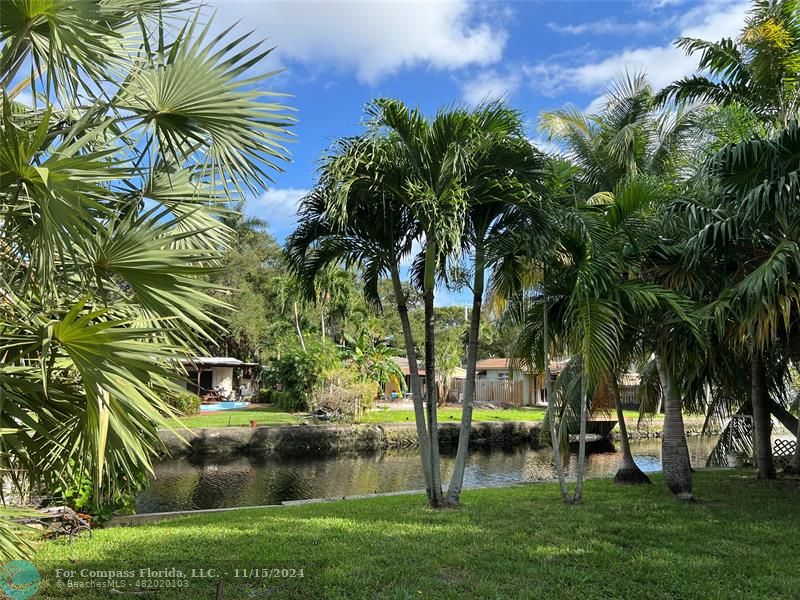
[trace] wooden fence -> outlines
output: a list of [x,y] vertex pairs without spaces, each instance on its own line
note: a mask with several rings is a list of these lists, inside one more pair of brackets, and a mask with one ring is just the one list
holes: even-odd
[[[522,380],[509,381],[476,379],[475,400],[479,402],[484,402],[501,403],[510,405],[521,406],[523,402],[523,384]],[[448,402],[460,402],[463,395],[465,380],[463,379],[452,380],[448,396]]]

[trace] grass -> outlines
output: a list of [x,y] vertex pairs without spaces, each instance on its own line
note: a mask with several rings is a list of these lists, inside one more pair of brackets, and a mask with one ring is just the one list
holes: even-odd
[[[544,408],[485,409],[479,408],[473,410],[473,421],[477,422],[486,421],[541,421],[544,417],[545,412]],[[414,422],[414,412],[410,409],[375,409],[363,415],[361,422],[377,423]],[[440,408],[437,413],[439,422],[452,421],[460,421],[462,412],[460,408]],[[638,411],[625,411],[626,417],[633,418],[638,417]]]
[[[288,413],[270,405],[257,405],[251,407],[206,413],[180,419],[181,423],[192,428],[238,426],[249,426],[252,419],[260,426],[279,425],[292,425],[304,422],[301,414]],[[541,421],[544,416],[544,408],[534,408],[486,409],[478,408],[473,411],[473,421]],[[384,409],[378,408],[363,414],[360,423],[391,423],[414,422],[414,413],[412,409]],[[462,409],[446,407],[438,410],[439,422],[453,421],[460,422]],[[639,415],[638,411],[626,411],[624,413],[628,422],[634,426]],[[662,421],[660,416],[653,419],[659,423]],[[607,418],[615,418],[612,414]]]
[[[700,471],[695,477],[696,504],[682,504],[673,499],[657,475],[651,487],[620,487],[607,480],[587,481],[584,505],[572,508],[561,503],[557,485],[541,484],[465,492],[460,509],[439,511],[427,509],[422,495],[400,496],[299,506],[256,509],[178,519],[154,525],[96,531],[94,540],[46,543],[34,560],[43,572],[43,598],[109,598],[107,591],[83,591],[80,595],[55,587],[54,569],[170,567],[224,570],[224,598],[342,598],[426,599],[503,598],[647,598],[651,600],[678,598],[796,598],[800,584],[798,523],[800,519],[800,481],[757,482],[750,471]],[[159,591],[157,598],[214,598],[215,579],[189,579],[190,589]],[[235,569],[273,568],[303,569],[304,578],[234,579]]]
[[235,409],[205,413],[179,419],[181,423],[191,428],[237,426],[249,426],[251,420],[255,420],[258,425],[291,425],[302,422],[299,416],[269,405],[258,405],[240,409]]
[[[197,428],[204,427],[249,426],[252,419],[259,425],[290,425],[302,422],[302,415],[289,413],[272,406],[261,405],[252,407],[222,411],[182,418],[180,421],[187,426]],[[544,410],[540,408],[520,408],[516,409],[476,409],[473,413],[473,421],[539,421],[543,419]],[[361,423],[390,423],[414,421],[414,412],[410,409],[376,409],[363,414]],[[461,408],[441,408],[438,413],[440,422],[447,421],[461,421]]]

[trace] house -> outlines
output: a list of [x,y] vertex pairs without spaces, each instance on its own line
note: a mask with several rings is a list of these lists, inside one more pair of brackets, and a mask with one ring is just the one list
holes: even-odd
[[[511,360],[507,358],[488,358],[476,362],[476,401],[482,401],[487,402],[498,401],[526,406],[542,406],[547,404],[545,378],[544,373],[523,372],[512,368]],[[553,381],[566,364],[568,360],[552,360],[550,363],[551,377]]]
[[[396,382],[392,381],[387,382],[384,386],[384,398],[391,399],[403,398],[405,394],[410,394],[411,385],[409,364],[407,357],[395,357],[391,358],[400,368],[403,372],[405,380],[405,393]],[[420,367],[419,373],[423,389],[425,384],[425,370]]]
[[256,367],[258,363],[246,363],[233,357],[195,357],[181,360],[188,373],[187,390],[202,396],[214,390],[218,391],[222,396],[231,397],[244,391],[246,395],[251,395],[254,391],[252,379],[252,367]]
[[[392,357],[392,359],[400,368],[403,372],[405,380],[405,394],[395,382],[387,382],[384,386],[384,397],[387,399],[393,399],[402,398],[406,395],[410,395],[411,385],[410,371],[407,357]],[[463,368],[457,367],[450,375],[449,379],[451,384],[448,394],[448,401],[457,401],[450,397],[454,395],[454,388],[452,384],[458,381],[462,381],[467,373]],[[424,391],[425,385],[425,370],[422,366],[421,361],[418,361],[418,369],[422,386]]]

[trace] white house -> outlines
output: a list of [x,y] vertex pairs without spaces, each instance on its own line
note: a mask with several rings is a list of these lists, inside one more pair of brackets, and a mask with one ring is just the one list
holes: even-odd
[[[193,357],[195,358],[181,360],[188,372],[187,390],[201,396],[215,389],[221,392],[225,396],[231,396],[235,385],[243,385],[247,386],[251,383],[249,379],[239,379],[238,375],[244,367],[255,366],[255,363],[247,363],[231,357]],[[239,373],[234,373],[237,368]]]

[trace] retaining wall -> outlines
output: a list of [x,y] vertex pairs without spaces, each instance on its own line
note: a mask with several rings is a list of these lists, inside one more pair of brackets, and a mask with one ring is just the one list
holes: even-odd
[[[411,423],[372,425],[309,425],[246,427],[200,428],[176,433],[169,431],[160,431],[159,435],[169,454],[174,457],[191,455],[208,456],[223,454],[327,455],[347,451],[376,450],[390,448],[415,447],[418,442],[415,424]],[[509,447],[519,445],[539,446],[541,424],[536,422],[479,422],[472,425],[470,439],[470,447]],[[460,423],[439,424],[439,438],[441,448],[457,446]]]

